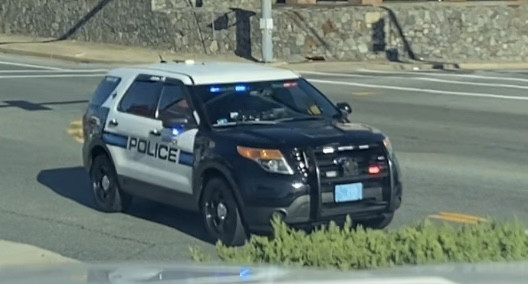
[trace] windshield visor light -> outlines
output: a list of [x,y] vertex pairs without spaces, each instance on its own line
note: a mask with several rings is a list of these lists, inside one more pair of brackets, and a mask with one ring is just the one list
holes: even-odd
[[265,170],[269,172],[276,173],[293,175],[293,171],[287,162],[282,154],[279,150],[271,149],[265,149],[251,148],[239,146],[237,148],[238,153],[243,157],[252,160],[256,162]]
[[247,89],[247,87],[243,85],[239,85],[235,86],[235,91],[238,92],[245,92]]
[[234,86],[223,87],[211,86],[209,89],[210,92],[213,93],[227,92],[231,91],[240,92],[244,92],[248,91],[249,88],[245,85],[236,85]]
[[291,81],[293,82],[284,82],[283,87],[285,88],[289,88],[297,86],[297,82],[295,81]]

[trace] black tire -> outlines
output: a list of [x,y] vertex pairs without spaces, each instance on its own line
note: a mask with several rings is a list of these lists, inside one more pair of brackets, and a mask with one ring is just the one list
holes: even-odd
[[387,227],[392,221],[394,217],[394,213],[386,213],[371,219],[361,220],[357,221],[357,225],[361,225],[365,228],[378,229],[383,229]]
[[121,191],[117,179],[117,175],[113,165],[106,155],[100,155],[95,157],[90,171],[90,176],[92,183],[92,191],[96,208],[101,211],[109,213],[122,212],[126,211],[129,207],[132,200],[131,196]]
[[206,230],[214,242],[219,241],[228,246],[239,246],[244,244],[247,239],[246,229],[243,223],[238,204],[227,182],[220,178],[212,178],[205,186],[203,194],[200,202],[200,206],[205,227]]

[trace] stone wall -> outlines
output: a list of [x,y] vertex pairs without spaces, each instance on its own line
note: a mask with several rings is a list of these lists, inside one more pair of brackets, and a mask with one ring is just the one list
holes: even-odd
[[[462,4],[429,3],[425,5],[389,5],[394,12],[404,32],[406,39],[410,42],[412,49],[416,54],[425,58],[455,60],[453,61],[500,60],[513,61],[528,60],[528,5],[504,4],[496,3],[486,5],[484,3]],[[402,44],[401,37],[393,34],[389,42],[401,50]]]
[[[434,3],[424,4],[388,4],[384,7],[356,6],[341,5],[337,6],[291,7],[277,5],[274,9],[274,54],[278,59],[295,60],[319,56],[329,60],[365,60],[388,57],[392,59],[398,59],[411,57],[453,61],[497,60],[516,61],[528,59],[528,5],[488,4],[477,3],[471,4]],[[234,53],[247,57],[260,58],[259,0],[201,0],[103,0],[0,0],[0,32],[121,44],[162,49],[170,49],[177,52],[219,54]],[[202,7],[193,7],[198,4]]]
[[[152,0],[153,6],[161,8],[186,8],[190,6],[196,7],[200,7],[220,9],[234,8],[255,9],[260,9],[262,0]],[[276,3],[278,0],[272,0],[272,3]]]
[[275,47],[275,52],[278,56],[286,58],[297,57],[316,57],[321,56],[327,59],[337,59],[360,60],[372,59],[382,57],[383,53],[373,53],[371,48],[373,35],[373,22],[365,15],[374,13],[382,17],[378,8],[366,7],[345,6],[338,8],[319,7],[289,8],[276,9],[274,15],[276,30],[274,35]]

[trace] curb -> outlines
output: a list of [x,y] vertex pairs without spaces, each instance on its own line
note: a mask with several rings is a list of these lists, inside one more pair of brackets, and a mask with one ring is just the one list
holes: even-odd
[[[433,65],[429,64],[419,63],[421,64],[411,63],[393,63],[389,62],[385,63],[364,61],[365,62],[347,62],[350,63],[346,66],[341,66],[332,68],[332,70],[326,70],[324,71],[340,72],[353,71],[357,69],[371,69],[382,70],[405,71],[416,71],[431,70],[435,69]],[[337,62],[333,62],[319,63],[314,62],[312,63],[298,63],[290,64],[287,68],[300,71],[321,71],[321,69],[329,69],[329,66],[325,66],[326,64],[330,65]],[[341,63],[348,63],[346,62],[338,62]],[[302,68],[307,67],[309,68]]]
[[459,63],[460,69],[473,70],[490,70],[511,69],[528,69],[528,62],[512,62],[508,63]]
[[52,54],[43,52],[23,50],[0,47],[0,51],[1,53],[17,55],[39,57],[53,59],[57,59],[77,63],[85,63],[108,64],[132,64],[130,65],[139,64],[144,64],[150,62],[142,61],[123,61],[109,60],[89,58],[81,58],[73,56],[68,55],[64,55]]
[[0,240],[0,267],[13,266],[38,265],[41,264],[58,264],[79,263],[79,261],[63,256],[54,252],[30,245],[26,244],[2,240]]
[[[359,68],[369,68],[391,70],[427,70],[432,69],[431,65],[422,63],[418,64],[409,63],[373,62],[366,61],[362,62],[334,62],[330,61],[314,62],[288,62],[281,60],[268,63],[253,62],[257,64],[261,64],[278,68],[283,68],[297,71],[300,66],[312,66],[309,68],[313,68],[318,65],[322,65],[321,68],[334,69],[328,65],[348,63],[346,69],[349,71]],[[0,47],[0,53],[27,56],[31,56],[52,59],[57,59],[77,63],[86,63],[121,65],[123,64],[132,65],[136,65],[153,63],[155,61],[131,61],[111,60],[85,57],[81,58],[71,55],[56,54],[38,51],[23,50],[5,47]]]
[[[506,62],[484,63],[453,63],[413,61],[396,63],[392,62],[381,62],[363,61],[359,62],[347,61],[323,61],[301,62],[290,62],[278,60],[270,63],[256,62],[251,62],[253,63],[298,71],[313,71],[309,69],[327,69],[324,71],[352,71],[359,68],[366,68],[382,70],[409,71],[438,70],[456,71],[469,70],[489,70],[512,69],[528,69],[528,62]],[[38,51],[24,50],[0,46],[0,53],[27,56],[55,59],[76,63],[85,63],[120,65],[137,65],[153,63],[155,60],[151,61],[115,60],[94,58],[86,57],[82,58],[71,55],[56,54]]]

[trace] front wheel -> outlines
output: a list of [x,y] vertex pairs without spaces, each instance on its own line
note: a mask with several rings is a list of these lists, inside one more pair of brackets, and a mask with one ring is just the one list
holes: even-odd
[[128,209],[131,203],[131,196],[121,191],[117,181],[117,175],[112,163],[106,155],[99,155],[94,159],[90,173],[92,184],[92,189],[96,208],[101,211],[110,213],[115,212],[122,212]]
[[205,186],[202,198],[200,204],[206,229],[209,235],[216,241],[221,241],[224,245],[231,246],[239,246],[244,244],[247,238],[246,230],[243,224],[238,204],[228,184],[223,179],[217,178],[212,178]]

